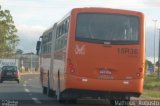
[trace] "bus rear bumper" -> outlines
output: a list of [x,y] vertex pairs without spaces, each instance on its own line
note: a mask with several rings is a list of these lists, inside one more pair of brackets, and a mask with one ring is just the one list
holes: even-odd
[[131,96],[132,97],[138,97],[142,94],[138,93],[132,92],[119,92],[103,91],[92,90],[76,89],[72,89],[68,88],[70,89],[66,89],[61,93],[63,94],[63,98],[67,100],[72,100],[72,99],[74,100],[80,98],[86,98],[91,97],[96,99],[100,97],[102,99],[116,100],[117,98],[117,101],[120,97],[121,100],[129,100]]
[[140,79],[126,80],[112,80],[96,79],[82,77],[71,75],[66,75],[66,82],[65,86],[66,86],[65,88],[69,90],[70,89],[75,90],[73,89],[78,90],[80,91],[78,92],[83,91],[89,91],[100,92],[105,93],[103,92],[109,93],[113,93],[111,94],[118,93],[124,93],[122,94],[126,93],[128,95],[136,97],[140,96],[143,91],[143,85],[144,79]]

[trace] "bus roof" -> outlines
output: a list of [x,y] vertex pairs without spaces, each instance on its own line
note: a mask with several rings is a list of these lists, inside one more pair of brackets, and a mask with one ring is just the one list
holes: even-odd
[[54,25],[48,29],[47,29],[43,32],[42,36],[45,36],[46,33],[53,31],[54,26],[58,23],[54,23]]
[[118,12],[123,13],[128,13],[139,14],[144,15],[142,12],[138,11],[131,10],[121,9],[105,8],[97,7],[86,7],[82,8],[76,8],[72,9],[72,11],[70,12],[77,11],[77,12],[80,11],[78,12],[92,11],[96,12],[101,11],[102,11],[106,12],[107,10],[107,12],[110,11],[114,13],[118,13],[116,12],[120,13]]

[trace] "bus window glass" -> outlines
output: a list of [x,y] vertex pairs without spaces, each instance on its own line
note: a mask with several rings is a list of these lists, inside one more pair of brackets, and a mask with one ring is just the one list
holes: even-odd
[[113,43],[121,44],[124,43],[138,43],[139,39],[139,18],[135,16],[124,15],[116,14],[109,14],[91,13],[80,13],[79,15],[78,13],[76,32],[76,39],[85,41],[99,43],[103,43],[106,41]]

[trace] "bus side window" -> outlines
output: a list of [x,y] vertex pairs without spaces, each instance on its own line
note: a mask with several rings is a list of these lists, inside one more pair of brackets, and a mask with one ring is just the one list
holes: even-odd
[[64,24],[64,33],[67,33],[67,23],[66,22],[68,21],[65,21]]
[[59,38],[62,34],[62,26],[60,26],[60,31]]
[[59,38],[60,34],[60,30],[61,30],[59,25],[58,32],[57,38]]
[[66,46],[67,40],[67,36],[69,24],[69,18],[68,18],[62,22],[57,26],[56,35],[55,47],[55,51],[56,50],[60,49]]
[[56,39],[55,44],[55,50],[57,50],[58,46],[57,48],[58,42]]
[[56,40],[58,38],[59,34],[59,27],[57,27],[56,34]]
[[44,45],[46,42],[46,34],[44,37]]
[[69,18],[67,21],[67,33],[69,29]]
[[52,39],[52,32],[49,32],[48,41],[51,41]]
[[61,35],[59,36],[62,36],[65,32],[64,22],[63,24],[62,22],[61,27]]
[[63,39],[63,47],[67,46],[66,45],[66,36],[64,36]]
[[60,42],[58,38],[57,43],[57,49],[59,49]]
[[46,52],[49,53],[49,44],[45,45],[47,46],[47,48]]
[[63,48],[63,38],[61,38],[61,48]]
[[62,39],[59,39],[59,49],[62,48]]
[[47,34],[47,40],[45,41],[49,42],[49,34]]

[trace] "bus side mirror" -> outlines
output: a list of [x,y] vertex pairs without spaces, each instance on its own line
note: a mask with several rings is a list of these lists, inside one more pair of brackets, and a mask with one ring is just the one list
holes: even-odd
[[35,54],[39,55],[40,48],[41,44],[41,41],[37,41],[36,49],[37,53]]

